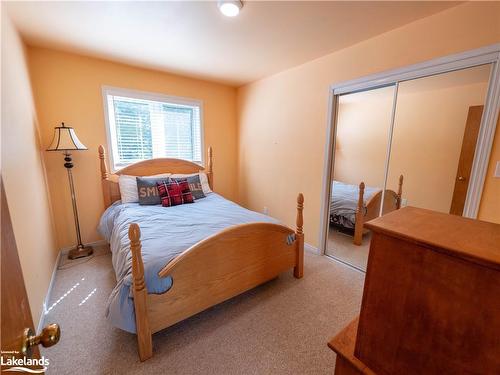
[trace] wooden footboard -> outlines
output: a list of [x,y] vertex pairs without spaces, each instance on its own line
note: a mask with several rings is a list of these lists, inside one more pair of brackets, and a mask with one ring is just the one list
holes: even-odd
[[147,294],[144,281],[144,270],[141,254],[140,231],[137,224],[130,224],[129,234],[132,256],[133,287],[139,356],[142,362],[152,356],[152,334],[274,278],[287,269],[293,268],[295,278],[303,277],[304,236],[303,231],[303,197],[300,193],[297,200],[297,226],[296,231],[282,225],[267,223],[254,223],[238,225],[227,229],[196,244],[182,253],[163,268],[159,273],[159,277],[171,277],[173,281],[172,287],[164,294]]
[[356,210],[355,219],[354,236],[353,243],[358,246],[362,244],[363,227],[365,211],[364,197],[364,193],[365,185],[362,181],[359,186],[358,204]]
[[[382,190],[373,195],[365,204],[364,201],[364,193],[365,185],[362,181],[359,186],[359,192],[358,201],[355,218],[355,223],[353,244],[360,246],[362,243],[362,238],[364,231],[364,223],[379,216],[380,210],[380,206],[382,203]],[[400,175],[398,183],[398,189],[397,193],[389,189],[385,190],[383,206],[383,214],[385,214],[400,208],[401,205],[403,180],[403,175]]]

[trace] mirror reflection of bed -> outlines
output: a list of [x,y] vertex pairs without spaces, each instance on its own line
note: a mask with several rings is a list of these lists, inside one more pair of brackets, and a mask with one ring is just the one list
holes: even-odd
[[330,208],[330,224],[339,229],[340,232],[352,234],[354,245],[362,245],[363,235],[369,232],[364,227],[364,223],[375,218],[400,208],[401,204],[403,178],[402,174],[399,178],[398,188],[397,192],[386,188],[385,193],[382,188],[366,186],[364,182],[360,182],[359,186],[349,184],[339,181],[333,181]]
[[362,224],[372,219],[408,205],[461,215],[464,208],[474,154],[491,67],[486,65],[399,83],[397,90],[395,85],[364,91],[341,95],[338,101],[329,218],[329,230],[327,238],[326,254],[362,270],[366,269],[371,235]]
[[[383,188],[366,186],[363,181],[358,185],[353,185],[338,181],[333,181],[329,216],[330,228],[328,240],[328,247],[334,248],[336,257],[350,260],[350,264],[363,270],[366,265],[368,251],[371,238],[370,232],[364,226],[365,222],[400,208],[401,204],[404,176],[399,176],[397,192],[387,188],[384,193]],[[353,245],[360,248],[353,248]]]

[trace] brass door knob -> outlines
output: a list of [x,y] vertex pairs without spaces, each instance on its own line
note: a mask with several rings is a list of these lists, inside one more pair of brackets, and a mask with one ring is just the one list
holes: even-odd
[[60,336],[60,327],[56,324],[50,324],[44,327],[40,335],[35,335],[32,329],[26,328],[23,335],[21,349],[21,353],[26,356],[31,356],[31,348],[37,345],[42,344],[43,347],[50,347],[58,343]]
[[467,179],[463,176],[459,176],[458,179],[460,181],[464,181]]

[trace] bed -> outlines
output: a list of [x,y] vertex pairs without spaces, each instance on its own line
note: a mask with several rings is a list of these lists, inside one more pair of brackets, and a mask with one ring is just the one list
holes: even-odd
[[398,183],[398,192],[388,189],[387,188],[382,198],[382,189],[375,187],[367,187],[363,181],[358,185],[349,184],[339,181],[332,181],[332,187],[330,209],[329,215],[331,224],[353,233],[353,243],[358,246],[362,244],[362,235],[368,231],[364,229],[364,223],[379,216],[381,201],[383,198],[383,214],[393,211],[401,207],[401,203],[403,180],[403,176],[400,175]]
[[213,192],[195,203],[166,208],[159,206],[142,206],[132,203],[121,203],[118,179],[120,175],[149,176],[163,173],[188,174],[202,171],[206,173],[210,187],[213,187],[212,151],[209,147],[207,168],[185,160],[161,158],[142,161],[126,167],[112,174],[108,171],[104,146],[99,146],[99,157],[105,210],[99,228],[104,237],[109,241],[118,284],[109,298],[107,315],[115,326],[136,334],[140,361],[144,361],[152,357],[152,334],[274,278],[288,269],[293,269],[293,275],[297,278],[303,278],[303,258],[304,244],[303,221],[303,195],[299,194],[297,200],[296,230],[292,230],[269,217],[245,209]]

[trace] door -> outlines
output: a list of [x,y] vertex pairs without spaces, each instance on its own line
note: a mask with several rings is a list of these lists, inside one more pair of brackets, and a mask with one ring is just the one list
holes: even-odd
[[[1,189],[1,352],[1,365],[2,372],[10,368],[17,367],[14,371],[23,372],[23,368],[28,368],[33,373],[43,373],[45,368],[48,364],[46,359],[40,357],[40,353],[37,346],[39,342],[44,346],[54,345],[59,339],[59,328],[56,324],[47,326],[39,336],[34,336],[34,326],[21,268],[5,193],[3,183],[0,181]],[[35,359],[38,364],[34,365],[25,359]]]
[[[399,86],[391,148],[390,161],[388,167],[387,190],[398,192],[398,179],[400,175],[404,176],[401,202],[403,206],[407,205],[445,213],[455,212],[461,216],[466,202],[466,195],[480,123],[481,110],[485,102],[491,73],[491,65],[478,66],[401,82]],[[461,197],[457,201],[461,207],[452,209],[454,194]],[[457,181],[461,186],[460,195],[457,190]]]
[[472,106],[469,109],[464,134],[456,177],[450,212],[450,214],[461,216],[463,214],[470,176],[478,136],[480,127],[484,105]]
[[336,118],[335,145],[333,150],[334,160],[332,173],[329,218],[329,227],[327,238],[326,254],[361,270],[366,269],[371,236],[370,232],[364,228],[364,223],[379,216],[381,207],[382,192],[385,184],[385,169],[395,94],[395,85],[346,94],[339,97]]

